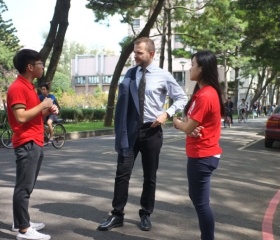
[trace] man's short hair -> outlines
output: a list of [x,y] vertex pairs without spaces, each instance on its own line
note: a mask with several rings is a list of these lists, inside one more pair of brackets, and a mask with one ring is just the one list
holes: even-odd
[[28,64],[35,64],[35,62],[41,60],[41,55],[37,51],[29,49],[23,49],[16,53],[16,54],[13,59],[13,62],[14,66],[20,74],[25,73],[27,68]]
[[152,51],[155,52],[155,46],[154,41],[149,38],[145,37],[141,37],[143,38],[139,38],[134,41],[134,45],[135,45],[139,44],[143,42],[146,43],[146,47],[148,51]]
[[40,88],[45,87],[48,91],[49,89],[49,85],[46,83],[44,83],[40,85]]

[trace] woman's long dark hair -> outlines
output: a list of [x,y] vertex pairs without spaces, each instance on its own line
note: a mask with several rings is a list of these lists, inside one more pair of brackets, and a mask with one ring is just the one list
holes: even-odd
[[[191,58],[192,60],[195,56],[198,65],[202,69],[199,77],[198,82],[202,84],[208,86],[212,86],[216,91],[217,92],[220,104],[220,108],[221,116],[224,116],[225,108],[224,110],[224,105],[222,99],[221,89],[220,87],[218,74],[217,61],[216,57],[212,52],[208,50],[203,50],[205,51],[200,51],[194,54]],[[184,109],[186,115],[190,107],[191,101],[193,99],[190,99]],[[199,86],[197,82],[194,89],[192,96],[193,95],[199,90]]]

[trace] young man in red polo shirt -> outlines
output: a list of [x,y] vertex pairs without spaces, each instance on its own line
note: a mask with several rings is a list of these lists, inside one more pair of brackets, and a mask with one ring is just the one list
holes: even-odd
[[18,71],[19,75],[9,88],[7,95],[7,110],[9,123],[13,131],[12,141],[16,157],[16,180],[13,198],[13,208],[14,224],[12,230],[19,230],[17,237],[18,240],[32,239],[35,240],[49,240],[51,236],[37,232],[37,230],[44,228],[45,224],[41,223],[36,223],[30,222],[30,217],[28,211],[29,199],[35,185],[43,158],[43,117],[52,113],[57,114],[58,110],[51,99],[47,98],[40,102],[33,83],[34,79],[42,76],[44,69],[44,65],[38,52],[28,49],[22,49],[14,57],[13,62],[15,67]]

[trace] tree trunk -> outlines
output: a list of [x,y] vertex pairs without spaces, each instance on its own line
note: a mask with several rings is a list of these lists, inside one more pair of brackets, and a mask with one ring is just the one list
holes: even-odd
[[62,51],[66,32],[69,24],[68,21],[68,16],[70,8],[70,4],[71,0],[57,0],[54,13],[49,32],[43,47],[40,51],[42,57],[42,61],[45,63],[52,50],[52,55],[50,61],[46,74],[41,77],[38,81],[38,89],[42,83],[48,83],[51,88],[51,83],[55,73]]
[[226,53],[227,52],[223,51],[223,59],[224,75],[224,98],[226,99],[228,96],[228,85],[227,76],[227,72],[226,67],[227,69],[226,57]]
[[234,103],[234,107],[236,110],[238,114],[238,105],[240,101],[239,96],[239,92],[240,80],[239,71],[240,73],[240,69],[241,68],[237,67],[234,69],[235,73],[235,92]]
[[[115,99],[116,91],[118,86],[118,82],[121,75],[121,72],[134,47],[134,41],[133,41],[127,45],[122,51],[118,62],[116,66],[110,86],[107,106],[105,118],[104,125],[108,127],[112,126],[113,114],[114,116]],[[158,2],[152,14],[150,20],[149,18],[145,26],[136,38],[136,39],[142,37],[149,37],[150,31],[154,24],[157,18],[160,13],[163,6],[164,0],[158,0]]]
[[164,11],[163,24],[163,28],[161,42],[160,59],[159,66],[161,68],[165,67],[164,66],[165,53],[166,37],[167,23],[168,19],[167,12],[168,11],[165,7]]
[[[170,1],[168,1],[169,9],[168,7],[167,14],[167,36],[168,34],[167,40],[167,44],[168,66],[168,71],[172,74],[173,74],[172,61],[172,37],[171,16],[171,6]],[[170,107],[173,103],[173,99],[169,98],[168,103]]]
[[277,72],[275,71],[272,72],[269,77],[268,77],[266,73],[268,68],[264,67],[261,73],[258,73],[258,82],[257,87],[255,91],[255,94],[252,100],[252,102],[258,101],[264,91],[270,83],[274,80],[277,75]]

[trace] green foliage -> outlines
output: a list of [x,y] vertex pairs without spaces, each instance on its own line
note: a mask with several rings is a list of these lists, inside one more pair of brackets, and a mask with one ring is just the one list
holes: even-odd
[[124,38],[119,44],[123,50],[124,48],[125,50],[125,46],[126,47],[133,41],[134,37],[132,36],[128,36]]
[[81,108],[76,108],[78,109],[74,109],[74,120],[77,122],[82,121],[84,117],[83,114],[83,109]]
[[60,118],[65,119],[63,120],[67,121],[71,120],[74,121],[75,117],[74,113],[74,109],[68,108],[62,108],[60,111]]
[[0,110],[0,123],[3,123],[7,115],[5,111],[6,110]]
[[90,108],[86,109],[80,108],[62,108],[60,112],[60,118],[64,119],[66,122],[70,122],[93,121],[97,121],[104,120],[105,114],[105,109],[94,109]]
[[251,60],[250,65],[255,69],[266,66],[274,69],[279,71],[280,59],[280,54],[279,50],[280,42],[279,22],[280,16],[280,2],[273,0],[259,1],[261,0],[250,1],[238,0],[235,6],[239,9],[238,13],[242,21],[247,22],[247,25],[245,29],[244,34],[241,51],[243,55],[250,56]]
[[[69,123],[65,123],[64,126],[66,130],[68,133],[71,132],[84,131],[88,131],[97,130],[106,129],[106,127],[104,127],[104,122],[102,121],[96,121],[92,122],[87,122]],[[109,127],[110,130],[113,127]]]
[[0,43],[6,47],[11,51],[15,51],[19,50],[21,46],[19,46],[19,40],[17,36],[15,34],[17,31],[13,25],[12,21],[11,19],[7,20],[4,20],[3,15],[8,9],[4,1],[2,0],[0,0]]
[[66,92],[68,92],[73,91],[71,87],[71,77],[70,77],[67,75],[58,71],[56,71],[51,87],[52,92],[56,93],[54,94],[56,95],[60,95],[61,97],[61,93]]
[[116,14],[120,14],[121,15],[127,20],[124,20],[130,22],[132,18],[136,16],[135,15],[130,13],[136,13],[137,8],[140,6],[143,1],[137,0],[132,1],[130,0],[117,0],[119,1],[113,0],[102,0],[104,1],[96,0],[88,0],[89,3],[85,6],[88,8],[93,10],[96,18],[95,22],[99,22],[101,20],[105,20],[108,16],[112,16]]
[[90,121],[94,120],[94,110],[92,109],[82,109],[83,120],[86,121]]
[[172,55],[173,55],[179,58],[184,58],[188,59],[191,58],[192,54],[190,51],[187,51],[183,48],[177,48],[172,50]]
[[12,20],[4,20],[3,15],[8,9],[4,1],[0,0],[0,95],[1,93],[0,99],[4,97],[8,87],[15,77],[16,76],[16,72],[14,69],[12,60],[14,55],[19,48],[20,48],[19,44],[19,40],[15,34],[17,30],[13,27]]
[[[225,51],[234,52],[234,48],[241,45],[240,40],[242,36],[243,31],[243,27],[241,20],[236,18],[234,10],[230,4],[231,0],[216,0],[212,1],[210,5],[206,7],[204,13],[198,16],[196,13],[186,15],[182,17],[184,24],[180,25],[176,28],[176,32],[183,33],[182,38],[184,45],[196,51],[198,50],[207,49],[211,50],[216,53],[221,53]],[[185,22],[189,22],[192,24],[185,24]]]
[[83,109],[79,108],[75,109],[69,108],[62,108],[60,112],[60,118],[64,119],[66,122],[71,121],[69,122],[75,121],[73,122],[78,122],[83,120]]
[[[0,63],[4,70],[5,69],[6,71],[10,71],[14,69],[13,62],[13,58],[15,54],[15,51],[12,51],[6,46],[2,43],[0,43]],[[3,76],[3,73],[2,74]]]
[[94,120],[104,120],[106,112],[105,109],[94,109]]

